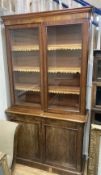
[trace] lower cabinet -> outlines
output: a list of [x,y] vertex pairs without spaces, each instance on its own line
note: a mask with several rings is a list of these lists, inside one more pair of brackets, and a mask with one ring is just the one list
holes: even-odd
[[51,119],[42,117],[29,116],[13,114],[9,116],[9,120],[17,122],[20,123],[20,127],[18,136],[17,157],[17,162],[22,163],[36,167],[39,167],[45,169],[49,171],[57,172],[62,175],[66,175],[64,174],[71,175],[82,174],[82,163],[83,165],[82,158],[82,154],[83,134],[83,130],[84,124],[77,123],[68,121],[64,121],[55,119]]

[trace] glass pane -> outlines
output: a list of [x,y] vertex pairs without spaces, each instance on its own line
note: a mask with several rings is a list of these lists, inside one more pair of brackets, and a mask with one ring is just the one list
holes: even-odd
[[99,85],[96,89],[96,105],[101,105],[101,87]]
[[97,124],[101,124],[101,113],[96,113],[95,116],[95,123]]
[[21,29],[17,29],[11,30],[12,41],[11,45],[12,53],[12,58],[14,77],[14,84],[15,102],[18,104],[27,104],[27,105],[32,103],[33,105],[40,106],[40,61],[39,42],[39,31],[38,27],[34,27],[36,28]]
[[82,45],[82,29],[80,24],[78,25],[73,25],[55,26],[51,26],[47,28],[48,38],[48,108],[58,108],[61,110],[74,110],[79,111],[80,93],[80,83],[81,67],[81,63],[82,51],[81,53]]
[[97,65],[97,79],[101,80],[101,60],[98,60]]

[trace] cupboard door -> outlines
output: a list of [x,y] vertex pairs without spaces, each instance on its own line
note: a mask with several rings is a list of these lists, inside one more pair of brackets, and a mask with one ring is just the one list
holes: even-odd
[[82,142],[83,131],[82,127],[77,127],[72,124],[66,123],[60,123],[60,125],[58,121],[58,124],[51,121],[44,125],[45,139],[45,162],[50,165],[53,165],[60,168],[69,169],[74,170],[81,171],[82,163]]
[[17,158],[23,159],[27,161],[29,160],[33,161],[31,160],[36,160],[36,161],[41,159],[41,154],[40,139],[40,122],[33,122],[29,123],[21,123],[21,126],[19,132],[18,141],[17,154]]
[[11,53],[12,61],[10,60],[12,64],[12,69],[11,67],[13,74],[12,72],[13,78],[12,76],[13,88],[13,93],[14,97],[13,100],[15,104],[26,105],[32,105],[36,107],[41,107],[41,80],[40,75],[41,77],[40,71],[41,73],[40,62],[40,56],[41,58],[40,51],[40,30],[39,26],[28,27],[21,27],[21,26],[18,28],[14,28],[10,29],[11,47]]

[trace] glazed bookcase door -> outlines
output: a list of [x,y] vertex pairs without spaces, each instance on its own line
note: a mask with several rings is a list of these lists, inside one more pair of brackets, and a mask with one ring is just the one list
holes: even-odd
[[48,83],[47,81],[48,87],[47,91],[48,93],[47,98],[47,102],[48,106],[47,107],[49,110],[54,109],[52,110],[67,111],[76,111],[76,112],[80,111],[81,91],[81,75],[82,55],[82,24],[73,24],[69,25],[67,24],[65,25],[47,26],[47,75]]
[[96,77],[97,75],[97,80],[100,81],[101,81],[101,56],[98,60],[97,65],[97,74]]
[[12,61],[13,81],[13,86],[14,100],[15,104],[26,105],[33,105],[36,107],[40,107],[41,105],[41,88],[40,83],[41,85],[40,78],[41,74],[40,67],[40,41],[39,26],[33,26],[35,27],[30,27],[26,28],[22,27],[16,28],[10,30],[11,44],[11,53]]
[[101,80],[101,51],[99,50],[95,50],[94,53],[94,62],[93,66],[94,64],[93,75],[93,81],[97,81],[100,82]]

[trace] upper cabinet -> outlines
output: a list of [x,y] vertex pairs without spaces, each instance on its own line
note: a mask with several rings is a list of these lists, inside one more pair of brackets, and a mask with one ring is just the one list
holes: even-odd
[[91,12],[91,8],[87,7],[87,8],[74,9],[58,11],[18,15],[2,17],[5,24],[7,40],[8,62],[10,82],[11,89],[12,105],[29,106],[42,109],[45,112],[65,113],[70,112],[82,114],[85,114],[86,110],[86,87],[87,73],[88,51],[88,43],[90,22]]

